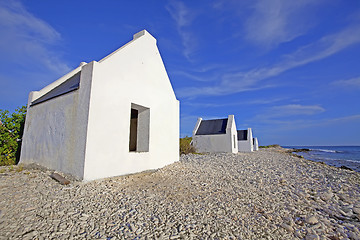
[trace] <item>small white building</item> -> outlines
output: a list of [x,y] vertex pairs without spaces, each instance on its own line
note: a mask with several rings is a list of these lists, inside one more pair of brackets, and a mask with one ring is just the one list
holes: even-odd
[[236,127],[234,117],[234,115],[229,115],[228,118],[224,119],[202,120],[202,118],[198,118],[197,122],[193,131],[192,139],[192,143],[198,152],[223,152],[236,153],[238,152],[237,135]]
[[133,40],[99,61],[93,61],[89,63],[83,63],[77,68],[40,90],[29,94],[28,106],[21,152],[20,163],[37,163],[48,168],[71,174],[85,180],[90,180],[133,173],[146,170],[159,168],[179,160],[179,102],[176,98],[154,38],[144,29],[133,36]]
[[246,130],[237,130],[238,149],[239,152],[251,152],[254,150],[253,143],[252,130],[253,129],[249,128]]
[[257,138],[253,138],[253,149],[254,151],[258,151],[259,149],[258,143],[258,139]]

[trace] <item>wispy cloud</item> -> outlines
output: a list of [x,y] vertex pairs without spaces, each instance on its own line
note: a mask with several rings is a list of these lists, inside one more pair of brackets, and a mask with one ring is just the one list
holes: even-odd
[[332,86],[333,85],[345,88],[353,88],[351,89],[357,88],[355,89],[360,88],[360,77],[355,77],[357,78],[353,78],[344,80],[340,80],[332,82]]
[[195,17],[194,13],[192,13],[190,9],[187,8],[183,2],[174,0],[171,0],[167,6],[166,5],[166,9],[170,14],[173,19],[174,19],[176,24],[177,30],[181,38],[184,49],[183,50],[183,54],[189,61],[193,61],[191,59],[191,55],[193,52],[196,46],[194,37],[192,33],[188,30],[186,28],[191,25],[192,21]]
[[306,32],[311,25],[308,21],[309,10],[312,4],[313,6],[315,1],[307,0],[296,1],[278,0],[257,0],[254,5],[252,13],[245,23],[246,34],[246,38],[253,43],[261,45],[267,48],[275,47],[281,43],[290,41]]
[[324,108],[318,105],[309,105],[291,104],[287,104],[289,105],[274,106],[269,108],[262,113],[259,114],[255,116],[255,119],[260,120],[278,119],[279,118],[283,119],[284,118],[294,116],[304,116],[304,115],[308,116],[318,114],[325,112]]
[[[317,127],[323,127],[331,125],[335,125],[349,123],[360,123],[360,117],[359,113],[354,115],[331,118],[325,118],[317,119],[305,118],[301,118],[290,120],[285,118],[269,119],[253,119],[251,124],[258,124],[263,131],[273,132],[276,131],[284,131],[304,129],[308,128]],[[268,127],[271,126],[271,128]]]
[[275,106],[273,107],[268,111],[269,115],[267,115],[267,118],[281,117],[286,116],[307,115],[312,115],[321,113],[325,111],[326,110],[322,107],[318,105],[308,105],[292,104],[288,104],[290,105]]
[[219,75],[220,74],[216,74],[209,76],[206,74],[194,74],[186,71],[182,71],[178,70],[177,71],[173,71],[171,72],[172,74],[181,76],[186,77],[186,78],[194,81],[205,82],[213,81],[217,79],[218,79]]
[[62,74],[70,69],[58,56],[58,53],[56,53],[51,50],[51,46],[58,44],[61,39],[61,35],[52,27],[44,21],[29,13],[21,3],[17,1],[0,1],[0,49],[2,57],[19,64],[28,65],[28,63],[41,65],[46,68],[61,75]]
[[246,72],[240,71],[236,72],[224,72],[221,76],[221,80],[216,86],[208,86],[200,88],[193,88],[193,87],[180,89],[176,92],[182,97],[195,97],[203,95],[212,95],[214,96],[227,95],[240,92],[249,91],[253,91],[277,86],[272,83],[265,83],[264,80],[277,76],[288,70],[308,64],[331,56],[352,45],[360,43],[360,24],[356,24],[348,27],[337,33],[325,36],[315,42],[302,47],[291,54],[284,56],[282,60],[272,66],[252,69]]
[[235,106],[254,105],[265,105],[272,104],[277,102],[286,100],[288,98],[268,98],[266,99],[258,99],[245,101],[241,101],[222,103],[206,103],[190,101],[183,101],[182,104],[183,105],[194,107],[203,108],[209,108],[226,107]]

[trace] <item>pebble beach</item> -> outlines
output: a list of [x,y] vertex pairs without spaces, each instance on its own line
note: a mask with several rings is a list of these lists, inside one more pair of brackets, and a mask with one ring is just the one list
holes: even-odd
[[319,239],[360,239],[360,173],[353,171],[330,166],[301,158],[282,148],[269,148],[250,153],[226,154],[228,153],[181,155],[180,161],[157,170],[87,182],[78,181],[60,173],[72,182],[68,185],[62,185],[49,177],[53,171],[32,166],[0,168],[0,239],[304,239],[308,240]]

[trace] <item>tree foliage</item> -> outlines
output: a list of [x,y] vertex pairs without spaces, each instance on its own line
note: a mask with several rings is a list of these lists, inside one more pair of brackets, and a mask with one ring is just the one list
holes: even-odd
[[7,165],[12,165],[17,163],[17,160],[20,155],[21,140],[23,132],[24,125],[26,113],[26,106],[18,107],[11,115],[8,110],[4,110],[0,109],[0,166]]

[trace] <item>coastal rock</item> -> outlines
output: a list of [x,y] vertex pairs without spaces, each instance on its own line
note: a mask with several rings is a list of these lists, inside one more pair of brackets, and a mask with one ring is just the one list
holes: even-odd
[[281,226],[282,227],[289,232],[294,232],[294,231],[293,227],[285,223],[282,223]]
[[333,197],[333,193],[329,192],[325,192],[321,194],[320,193],[320,198],[324,201],[328,201],[329,200]]
[[314,216],[310,216],[306,218],[305,221],[306,223],[311,224],[313,225],[318,223],[318,219]]
[[360,235],[354,232],[349,232],[349,234],[348,235],[351,240],[360,240]]
[[320,240],[320,237],[318,235],[314,234],[308,234],[307,236],[306,234],[305,240]]
[[360,207],[354,207],[352,210],[354,213],[359,214],[360,214]]

